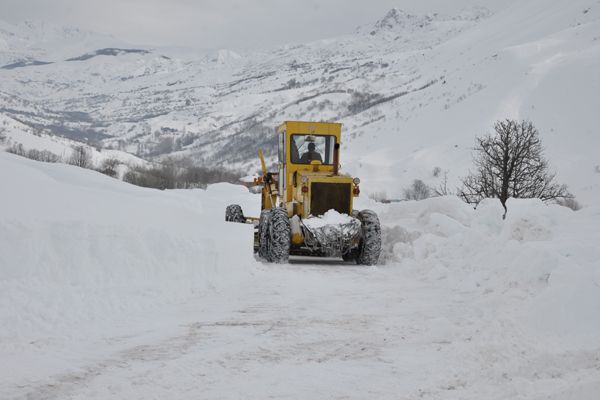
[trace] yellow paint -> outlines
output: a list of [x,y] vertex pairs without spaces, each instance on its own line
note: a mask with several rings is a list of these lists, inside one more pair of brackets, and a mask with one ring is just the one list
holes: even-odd
[[262,149],[259,149],[258,152],[259,157],[261,164],[261,168],[264,176],[267,172],[266,163],[265,165],[264,155]]

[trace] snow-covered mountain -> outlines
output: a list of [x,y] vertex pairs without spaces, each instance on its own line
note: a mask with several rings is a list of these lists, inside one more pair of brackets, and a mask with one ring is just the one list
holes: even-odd
[[[584,203],[600,198],[600,174],[593,171],[599,163],[597,125],[600,52],[600,5],[597,0],[554,1],[530,0],[457,11],[454,15],[412,15],[400,9],[392,9],[378,21],[358,27],[352,34],[319,41],[251,52],[221,50],[196,52],[165,48],[157,49],[124,44],[107,37],[76,30],[52,30],[48,36],[36,36],[37,28],[26,30],[1,26],[0,58],[6,62],[0,69],[0,113],[23,123],[59,135],[120,149],[148,158],[169,154],[190,156],[201,162],[255,169],[257,148],[273,149],[273,127],[284,120],[303,119],[342,121],[345,130],[342,164],[354,173],[365,177],[365,190],[386,191],[389,197],[399,196],[403,186],[417,177],[435,186],[438,180],[430,172],[436,167],[447,170],[452,184],[468,171],[474,137],[490,130],[495,119],[530,118],[541,131],[547,155],[560,177]],[[17,44],[24,37],[30,45],[20,48]]]
[[76,56],[90,49],[102,48],[112,46],[124,47],[126,43],[110,36],[84,30],[77,27],[55,25],[47,22],[28,20],[14,26],[0,20],[0,62],[4,65],[14,64],[15,67],[19,65],[42,65]]

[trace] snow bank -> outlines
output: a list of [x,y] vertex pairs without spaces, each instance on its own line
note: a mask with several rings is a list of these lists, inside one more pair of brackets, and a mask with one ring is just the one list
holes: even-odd
[[564,207],[546,205],[537,200],[511,200],[508,204],[508,215],[504,222],[501,217],[503,210],[497,200],[485,201],[476,210],[454,197],[393,204],[383,209],[380,218],[384,223],[384,257],[387,264],[399,263],[401,268],[410,269],[423,280],[437,282],[441,285],[451,285],[463,291],[481,293],[481,303],[504,305],[496,315],[481,317],[491,321],[506,320],[506,324],[516,324],[531,337],[537,338],[535,345],[545,349],[591,349],[600,347],[600,227],[600,207],[586,208],[576,212]]
[[2,339],[21,337],[38,337],[55,331],[69,332],[68,327],[110,319],[121,312],[128,312],[168,302],[179,301],[195,293],[234,284],[248,275],[255,263],[252,252],[252,226],[224,223],[224,204],[232,197],[247,198],[247,206],[257,201],[245,188],[228,185],[217,185],[206,190],[164,192],[132,186],[91,171],[66,165],[41,163],[0,152],[0,178],[3,183],[0,213],[0,322]]

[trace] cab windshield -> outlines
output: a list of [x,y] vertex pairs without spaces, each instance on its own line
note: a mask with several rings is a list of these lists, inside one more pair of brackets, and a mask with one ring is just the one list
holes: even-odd
[[313,161],[319,161],[323,164],[328,165],[333,165],[333,159],[335,140],[335,136],[327,136],[300,134],[294,134],[291,136],[290,153],[291,162],[297,164],[309,164]]

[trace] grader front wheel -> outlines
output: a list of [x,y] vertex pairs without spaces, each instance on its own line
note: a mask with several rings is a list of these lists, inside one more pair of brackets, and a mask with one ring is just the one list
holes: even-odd
[[283,208],[275,208],[270,211],[269,221],[267,225],[268,229],[268,233],[266,258],[269,262],[278,263],[287,263],[289,259],[290,246],[291,230],[290,221],[288,217],[287,210]]
[[375,265],[378,261],[381,251],[381,231],[380,222],[376,213],[370,210],[364,210],[358,213],[358,218],[361,222],[362,235],[358,250],[358,254],[356,258],[356,263],[362,265]]

